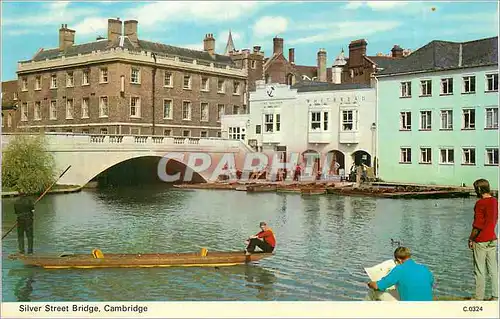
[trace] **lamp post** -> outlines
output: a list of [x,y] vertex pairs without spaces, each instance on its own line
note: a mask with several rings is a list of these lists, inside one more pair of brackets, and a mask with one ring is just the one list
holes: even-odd
[[157,61],[155,53],[152,53],[151,56],[153,58],[154,62],[154,64],[152,72],[152,134],[154,137],[155,133],[155,84],[156,74],[157,64],[156,66]]
[[372,150],[371,152],[374,159],[372,162],[373,162],[373,167],[375,175],[376,177],[377,175],[377,162],[378,158],[376,156],[376,141],[375,134],[377,127],[375,122],[373,122],[370,128],[372,132]]

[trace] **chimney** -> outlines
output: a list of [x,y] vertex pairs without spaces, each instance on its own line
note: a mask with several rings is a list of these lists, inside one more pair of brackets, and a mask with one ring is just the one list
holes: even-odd
[[289,51],[289,61],[291,64],[295,64],[294,57],[294,48],[290,48]]
[[320,49],[317,54],[317,67],[318,80],[321,82],[327,82],[327,73],[326,68],[327,54],[325,49]]
[[108,40],[114,42],[118,42],[119,38],[122,34],[122,20],[121,22],[119,18],[115,19],[108,19]]
[[283,42],[284,42],[283,38],[280,38],[276,37],[274,38],[273,39],[273,54],[278,54],[283,53]]
[[261,46],[254,46],[253,48],[253,52],[258,53],[256,52],[260,52],[261,48]]
[[394,58],[402,58],[403,56],[403,49],[398,45],[394,45],[394,46],[391,50],[393,59]]
[[210,33],[205,35],[205,39],[203,41],[204,47],[204,51],[208,52],[210,55],[214,55],[215,53],[215,38],[212,36],[214,35]]
[[136,20],[128,20],[124,22],[124,36],[127,36],[131,42],[134,46],[138,45],[138,37],[137,33],[138,29],[138,21]]
[[73,45],[74,45],[75,35],[75,31],[67,28],[67,24],[62,24],[60,29],[59,30],[59,49],[61,50],[65,50]]
[[363,56],[366,55],[366,51],[367,43],[364,39],[360,39],[358,40],[352,41],[349,45],[349,58],[348,62],[349,66],[361,66],[363,63]]

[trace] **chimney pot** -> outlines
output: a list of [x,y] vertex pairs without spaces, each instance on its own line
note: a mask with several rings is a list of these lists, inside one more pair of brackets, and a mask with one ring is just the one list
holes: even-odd
[[67,28],[67,24],[63,24],[60,30],[59,31],[59,49],[61,50],[65,50],[73,45],[74,45],[75,37],[75,31]]
[[326,66],[327,58],[327,54],[325,49],[319,49],[318,53],[317,54],[317,68],[318,80],[321,82],[327,82],[327,70]]
[[124,22],[124,36],[127,36],[132,44],[135,46],[137,46],[139,42],[138,41],[138,21],[136,20],[128,20]]
[[295,64],[294,55],[294,48],[289,48],[289,61],[291,64]]
[[118,18],[116,19],[108,19],[108,37],[107,35],[108,40],[113,42],[117,42],[119,41],[119,37],[122,36],[122,27],[123,23]]
[[273,40],[273,54],[278,54],[283,53],[283,50],[284,42],[283,38],[280,38],[276,36]]
[[204,51],[209,53],[210,55],[214,55],[215,53],[215,40],[213,36],[213,34],[209,33],[207,34],[206,34],[205,38],[203,41]]

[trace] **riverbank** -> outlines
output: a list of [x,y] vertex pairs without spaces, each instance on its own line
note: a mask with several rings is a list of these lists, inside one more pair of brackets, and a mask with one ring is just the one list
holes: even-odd
[[[78,192],[82,190],[82,187],[78,185],[54,185],[50,191],[46,194],[61,194]],[[19,196],[19,192],[9,189],[2,189],[2,198],[7,197],[15,197]]]

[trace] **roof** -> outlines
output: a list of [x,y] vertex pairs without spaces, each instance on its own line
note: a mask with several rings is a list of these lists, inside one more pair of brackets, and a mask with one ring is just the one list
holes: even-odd
[[389,67],[395,62],[401,59],[402,58],[395,58],[388,56],[367,56],[368,59],[374,62],[377,66],[379,68],[385,69]]
[[326,82],[303,82],[292,86],[291,89],[297,89],[297,92],[308,92],[323,91],[346,90],[364,89],[371,88],[371,86],[366,84],[353,84],[349,83],[337,84]]
[[[159,43],[142,40],[138,40],[138,46],[134,46],[128,38],[124,36],[123,47],[131,51],[145,51],[155,53],[159,55],[183,57],[186,58],[218,63],[229,65],[233,65],[233,62],[231,58],[227,56],[216,54],[212,56],[207,52],[188,49]],[[103,51],[120,46],[118,42],[114,42],[107,40],[98,40],[98,41],[87,43],[74,45],[61,52],[58,48],[54,49],[42,50],[35,55],[32,60],[37,61],[48,59],[52,59],[63,56],[74,56],[80,54],[87,54],[98,50]]]
[[437,71],[449,69],[473,67],[492,65],[498,65],[498,36],[466,42],[455,42],[436,40],[429,43],[415,51],[410,55],[404,58],[396,60],[390,66],[379,73],[379,75],[384,75],[430,71]]

